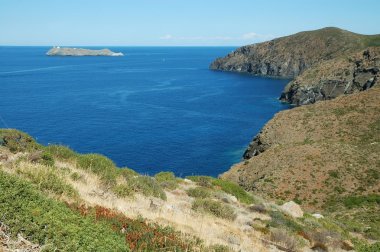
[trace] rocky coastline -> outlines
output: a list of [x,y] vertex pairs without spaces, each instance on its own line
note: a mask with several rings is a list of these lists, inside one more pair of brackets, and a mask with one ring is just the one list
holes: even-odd
[[379,70],[379,57],[380,35],[363,35],[354,33],[334,27],[328,27],[319,30],[302,32],[292,35],[275,39],[265,42],[241,47],[224,57],[217,59],[210,64],[210,69],[215,70],[236,72],[262,76],[287,78],[293,79],[286,87],[280,96],[280,100],[295,105],[311,104],[317,101],[331,99],[338,96],[368,89],[377,83]]

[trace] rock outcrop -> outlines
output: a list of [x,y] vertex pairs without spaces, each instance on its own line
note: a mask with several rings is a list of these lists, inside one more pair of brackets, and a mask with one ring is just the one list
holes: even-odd
[[[265,42],[242,47],[222,58],[216,59],[209,67],[214,70],[230,71],[257,75],[295,79],[287,85],[280,98],[283,102],[289,102],[296,105],[301,105],[313,103],[319,100],[331,99],[343,94],[347,94],[364,90],[373,86],[378,78],[378,50],[375,46],[380,46],[380,35],[361,35],[333,27],[329,27],[318,30],[303,32]],[[365,50],[359,57],[357,52]]]
[[295,218],[299,218],[303,217],[304,213],[301,208],[298,204],[292,201],[289,201],[280,206],[280,210],[281,210],[288,215],[289,215]]
[[78,48],[70,48],[52,47],[46,54],[49,56],[125,56],[120,52],[116,53],[111,51],[112,50],[106,49],[97,50]]
[[366,48],[371,40],[380,41],[380,36],[369,36],[357,34],[337,28],[331,27],[318,30],[302,32],[293,35],[275,39],[265,42],[241,47],[236,50],[225,57],[216,59],[210,66],[210,69],[228,71],[241,72],[259,75],[290,78],[294,78],[308,68],[321,61],[332,59],[341,55]]
[[346,57],[342,57],[319,63],[315,66],[308,69],[302,74],[289,83],[285,88],[280,98],[283,102],[288,102],[295,105],[303,105],[313,103],[320,100],[326,100],[335,98],[340,95],[345,94],[349,94],[368,89],[379,83],[380,71],[380,47],[372,47],[360,52]]

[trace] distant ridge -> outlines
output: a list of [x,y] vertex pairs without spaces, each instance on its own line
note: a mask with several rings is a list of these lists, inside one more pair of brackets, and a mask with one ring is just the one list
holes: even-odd
[[243,72],[260,75],[290,78],[296,77],[306,69],[314,64],[323,60],[328,60],[346,54],[362,50],[370,46],[380,46],[380,35],[363,35],[354,33],[334,27],[328,27],[319,30],[300,32],[293,35],[277,38],[266,42],[240,47],[235,51],[224,57],[216,59],[210,66],[211,69],[227,71]]

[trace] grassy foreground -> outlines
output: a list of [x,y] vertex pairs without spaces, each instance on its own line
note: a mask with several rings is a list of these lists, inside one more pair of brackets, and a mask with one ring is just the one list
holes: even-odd
[[[143,176],[128,168],[118,168],[110,159],[98,154],[78,154],[66,147],[55,145],[43,146],[36,143],[32,137],[16,130],[0,129],[0,232],[3,224],[8,227],[9,236],[16,240],[19,234],[28,241],[38,245],[45,251],[213,251],[217,252],[238,251],[243,245],[239,244],[246,239],[251,239],[243,251],[251,251],[257,248],[266,251],[269,245],[292,251],[308,247],[323,249],[346,248],[348,239],[354,244],[357,251],[378,251],[379,243],[368,245],[366,240],[353,239],[350,232],[366,233],[370,236],[376,238],[378,234],[375,226],[368,229],[361,223],[353,220],[349,226],[344,215],[317,219],[307,213],[301,218],[294,218],[281,211],[278,205],[259,198],[247,192],[235,183],[206,176],[191,176],[186,179],[176,178],[172,172],[161,172],[152,177]],[[362,208],[373,207],[373,214],[372,222],[376,224],[379,200],[376,195],[365,198],[348,197],[334,203],[337,208],[341,207],[346,213],[348,208],[360,215]],[[183,223],[187,231],[192,223],[194,228],[200,227],[200,232],[182,233],[177,229],[186,217],[191,221]],[[127,211],[133,205],[143,214],[136,216]],[[173,222],[164,225],[154,222],[165,218]]]

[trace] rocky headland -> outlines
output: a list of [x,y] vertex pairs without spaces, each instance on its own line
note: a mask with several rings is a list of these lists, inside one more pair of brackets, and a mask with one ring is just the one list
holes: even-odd
[[89,49],[77,48],[57,47],[52,47],[46,54],[49,56],[124,56],[123,53],[119,52],[114,52],[108,49],[95,50]]
[[[358,87],[356,84],[346,87],[357,76],[349,76],[373,68],[372,72],[376,72],[368,80],[369,80],[377,74],[378,64],[378,50],[374,49],[369,49],[369,47],[375,47],[380,45],[380,35],[363,35],[332,27],[328,27],[322,29],[311,31],[302,32],[292,35],[275,39],[265,42],[242,47],[222,58],[216,59],[210,66],[211,69],[216,70],[228,71],[273,77],[279,77],[293,79],[298,78],[288,85],[281,96],[282,101],[289,102],[296,105],[307,104],[320,100],[330,99],[343,94],[352,92],[358,89],[364,89],[375,84],[357,84],[362,87]],[[371,52],[369,60],[366,55],[358,56],[357,53],[367,50]],[[357,60],[365,61],[356,66],[358,70],[352,69],[351,64],[354,68]],[[331,73],[344,71],[342,76],[338,76]],[[363,81],[364,75],[361,73],[357,80]],[[350,65],[348,57],[353,60]],[[325,67],[325,63],[329,65],[329,68]],[[307,87],[307,90],[298,86]],[[339,87],[335,88],[337,82]],[[311,79],[315,82],[310,83]],[[349,72],[345,71],[347,68]]]
[[283,77],[292,79],[285,88],[280,97],[281,101],[290,103],[299,107],[277,113],[252,140],[245,152],[242,161],[220,176],[223,179],[235,182],[245,188],[268,199],[288,201],[293,200],[309,211],[318,211],[345,223],[344,229],[350,232],[359,233],[370,239],[380,240],[380,223],[377,218],[380,212],[380,89],[379,81],[380,63],[380,35],[361,35],[335,28],[325,28],[316,31],[304,32],[262,43],[243,47],[223,58],[219,58],[210,65],[211,69],[247,73],[275,77]]

